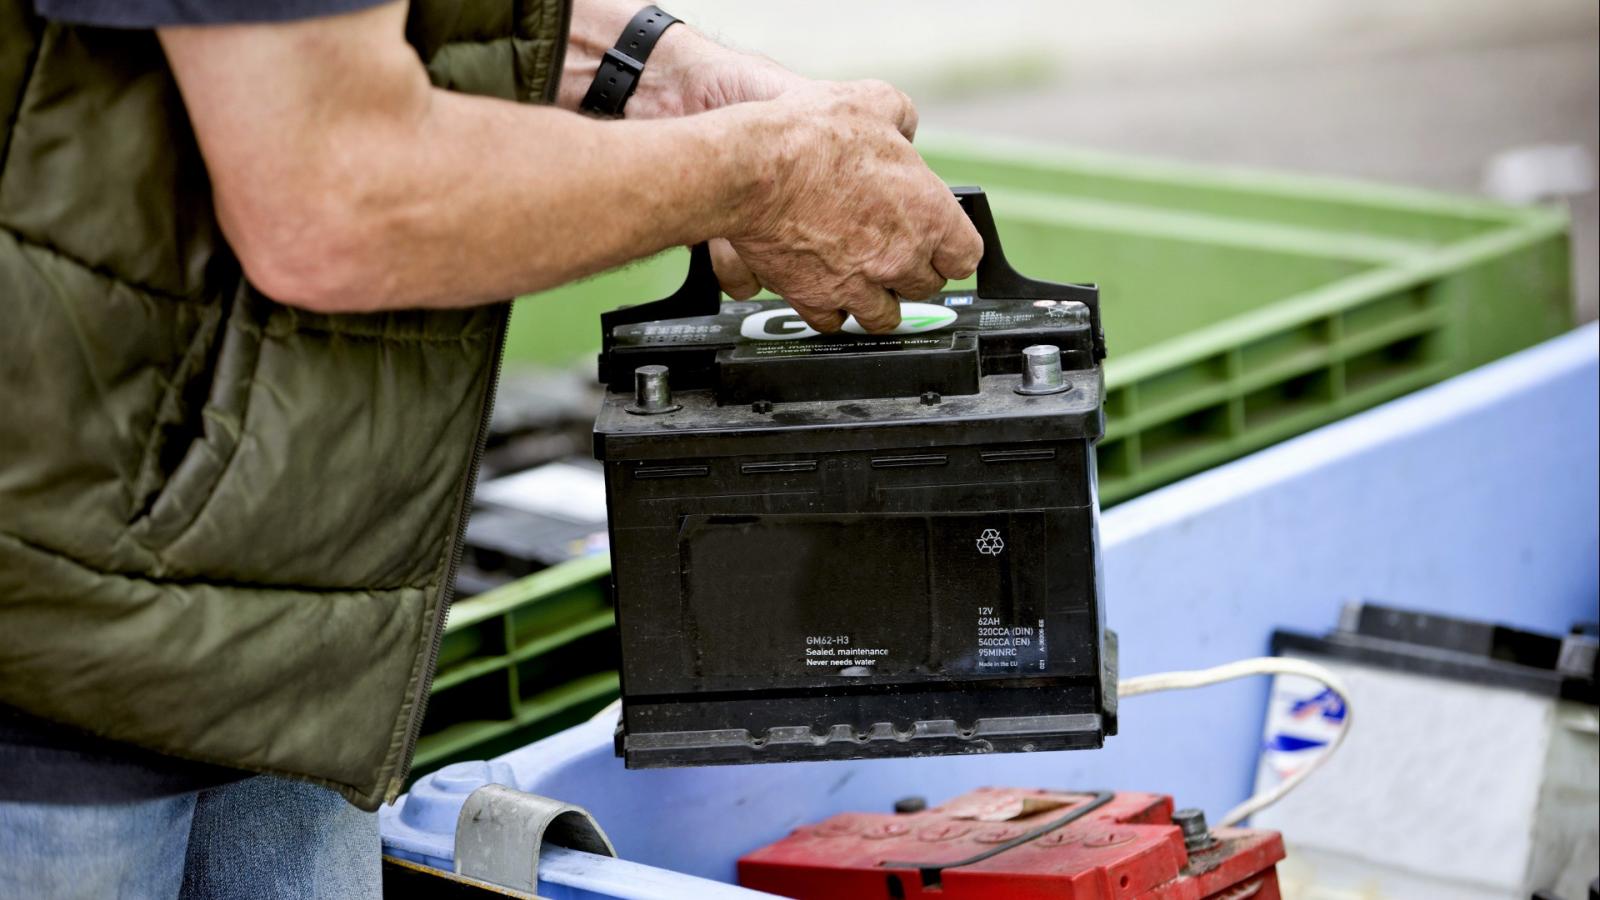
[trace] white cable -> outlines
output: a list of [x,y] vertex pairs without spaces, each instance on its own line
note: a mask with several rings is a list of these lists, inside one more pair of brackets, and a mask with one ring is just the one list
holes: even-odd
[[1196,688],[1255,675],[1297,675],[1320,682],[1338,695],[1344,706],[1344,718],[1342,726],[1334,738],[1316,758],[1269,790],[1254,795],[1228,812],[1220,822],[1220,826],[1230,826],[1279,801],[1325,763],[1344,741],[1351,727],[1352,713],[1349,692],[1337,675],[1320,665],[1305,660],[1280,657],[1258,657],[1200,670],[1150,674],[1121,680],[1118,687],[1119,699],[1162,691]]

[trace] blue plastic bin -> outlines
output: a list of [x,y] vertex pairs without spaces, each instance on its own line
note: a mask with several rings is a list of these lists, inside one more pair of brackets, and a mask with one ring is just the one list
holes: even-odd
[[[1102,526],[1110,624],[1120,632],[1123,675],[1201,667],[1264,653],[1273,627],[1324,630],[1344,600],[1356,597],[1555,632],[1596,613],[1600,551],[1600,356],[1594,324],[1512,357],[1120,506],[1105,515]],[[934,803],[985,784],[1160,791],[1217,815],[1250,792],[1267,687],[1265,681],[1127,700],[1121,711],[1121,731],[1101,751],[629,771],[612,754],[612,722],[584,724],[470,770],[453,768],[419,781],[414,797],[446,786],[439,779],[466,778],[459,787],[488,778],[585,806],[596,816],[626,860],[719,881],[732,881],[737,856],[782,837],[797,825],[849,809],[886,809],[899,797],[919,793]],[[406,815],[411,796],[380,812],[386,851],[444,867],[450,860],[454,815]],[[713,898],[708,883],[687,878],[652,893],[611,895]]]

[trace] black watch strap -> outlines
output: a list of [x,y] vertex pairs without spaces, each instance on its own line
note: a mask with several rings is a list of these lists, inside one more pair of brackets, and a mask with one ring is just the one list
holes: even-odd
[[634,16],[613,47],[604,54],[594,80],[580,105],[581,110],[606,117],[616,118],[622,115],[625,104],[636,88],[646,62],[654,47],[663,33],[679,20],[653,5],[642,9]]

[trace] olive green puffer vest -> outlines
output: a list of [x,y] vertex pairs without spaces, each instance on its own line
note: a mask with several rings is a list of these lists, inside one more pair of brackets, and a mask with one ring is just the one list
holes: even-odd
[[[0,704],[177,756],[299,778],[332,787],[366,810],[396,795],[407,773],[436,655],[450,576],[492,395],[507,307],[365,315],[313,315],[271,302],[246,283],[215,222],[206,172],[155,34],[41,23],[26,0],[0,0],[0,373]],[[549,102],[560,73],[568,16],[563,0],[414,0],[407,31],[436,86],[526,102]]]

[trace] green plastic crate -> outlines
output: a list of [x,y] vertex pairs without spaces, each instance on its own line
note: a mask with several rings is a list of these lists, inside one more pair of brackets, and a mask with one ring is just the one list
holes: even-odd
[[606,589],[610,558],[602,555],[564,563],[455,604],[450,612],[429,705],[415,754],[413,777],[457,760],[486,758],[552,734],[585,719],[619,696],[613,612]]
[[[1397,187],[1151,162],[993,139],[942,137],[918,142],[927,161],[948,182],[981,185],[989,192],[1008,255],[1022,273],[1051,280],[1091,280],[1100,283],[1107,344],[1107,433],[1099,454],[1102,500],[1114,503],[1523,348],[1572,326],[1567,217],[1555,209],[1514,207]],[[512,324],[507,359],[561,364],[592,356],[598,347],[598,314],[608,308],[667,294],[682,280],[687,255],[680,251],[519,302]]]
[[[1138,161],[1017,143],[945,137],[918,142],[927,160],[949,182],[979,184],[989,191],[1008,254],[1021,272],[1042,278],[1100,283],[1107,341],[1108,432],[1100,448],[1101,497],[1109,504],[1321,425],[1538,342],[1571,326],[1567,221],[1564,213],[1544,208],[1518,208],[1400,188]],[[612,614],[604,590],[609,561],[604,556],[562,564],[454,606],[417,758],[419,773],[454,760],[492,756],[584,719],[617,695]],[[507,359],[552,364],[591,358],[598,346],[598,314],[619,304],[663,296],[682,282],[687,254],[677,252],[518,303]]]

